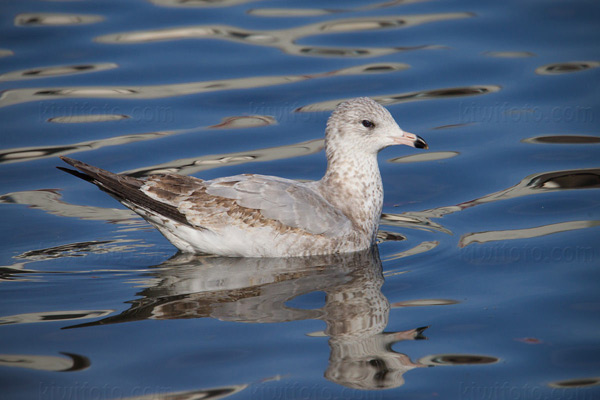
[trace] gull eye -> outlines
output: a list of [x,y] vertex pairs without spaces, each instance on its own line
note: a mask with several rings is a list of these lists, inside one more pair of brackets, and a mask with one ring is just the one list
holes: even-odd
[[367,128],[372,128],[376,125],[374,123],[368,120],[362,120],[362,125]]

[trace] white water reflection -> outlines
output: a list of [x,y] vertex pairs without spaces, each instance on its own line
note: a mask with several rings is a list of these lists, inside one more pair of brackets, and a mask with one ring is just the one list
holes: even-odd
[[130,116],[122,114],[90,114],[88,115],[74,115],[60,116],[49,118],[47,122],[56,123],[87,123],[104,122],[117,121],[131,118]]
[[109,315],[116,310],[79,310],[59,311],[37,312],[24,314],[12,315],[0,317],[0,325],[22,324],[37,323],[64,321],[78,321],[88,319],[101,318]]
[[502,230],[483,232],[479,232],[466,234],[461,237],[459,243],[459,247],[464,247],[474,243],[482,243],[520,239],[526,239],[544,236],[551,234],[600,226],[600,220],[581,220],[579,221],[570,221],[539,226],[530,228],[509,230]]
[[54,26],[77,25],[96,23],[104,20],[104,17],[97,15],[71,14],[49,13],[24,13],[16,16],[14,22],[15,26]]
[[278,124],[275,118],[271,116],[257,115],[249,115],[247,116],[237,116],[227,117],[222,120],[219,124],[212,125],[207,128],[213,129],[229,129],[252,128],[273,125]]
[[438,152],[430,152],[406,156],[398,157],[388,160],[388,162],[395,163],[411,163],[416,162],[435,161],[447,159],[455,157],[459,155],[460,153],[453,151],[440,151]]
[[115,63],[99,63],[95,64],[89,64],[67,65],[53,66],[33,68],[23,70],[8,72],[0,75],[0,81],[10,81],[52,77],[68,75],[74,75],[84,73],[103,71],[113,69],[119,66]]
[[252,89],[294,83],[314,79],[327,78],[338,76],[356,75],[393,72],[405,70],[408,66],[402,63],[372,63],[325,72],[310,74],[275,76],[262,76],[172,84],[141,86],[117,86],[109,87],[99,86],[77,87],[33,88],[8,89],[0,94],[0,107],[36,101],[55,100],[67,98],[82,98],[125,99],[131,100],[164,98],[229,90]]
[[138,217],[133,211],[123,208],[108,208],[70,204],[61,200],[62,197],[59,191],[50,189],[34,190],[8,193],[0,196],[0,204],[23,204],[33,209],[39,209],[53,215],[71,218],[76,218],[86,220],[106,221],[112,223],[135,226],[141,223]]
[[383,2],[370,4],[348,8],[341,7],[337,8],[320,9],[316,8],[257,8],[248,10],[247,13],[251,15],[266,17],[308,17],[325,15],[343,13],[358,12],[362,12],[371,10],[382,9],[409,4],[422,2],[431,0],[393,0]]
[[[119,400],[217,400],[227,398],[234,395],[239,392],[248,388],[249,384],[241,384],[235,385],[182,391],[161,391],[157,393],[152,393],[139,396],[135,395],[132,397],[118,397]],[[143,391],[148,393],[148,390]]]
[[[76,152],[87,151],[105,147],[132,143],[140,141],[151,140],[181,133],[188,132],[188,130],[180,130],[176,131],[164,131],[124,135],[107,138],[80,142],[71,144],[42,146],[25,147],[6,149],[0,151],[0,164],[29,161],[65,155]],[[63,117],[64,119],[54,122],[66,122],[70,118],[85,118],[85,116],[74,117]]]
[[[384,95],[370,96],[372,99],[385,106],[415,101],[460,97],[468,96],[481,95],[499,91],[502,87],[495,85],[472,85],[474,86],[457,87],[418,91]],[[347,100],[346,98],[337,99],[314,103],[297,108],[296,112],[314,112],[331,111],[340,103]]]
[[[424,253],[432,250],[439,245],[439,241],[425,241],[410,249],[397,253],[393,254],[383,261],[387,262]],[[396,271],[387,271],[385,277],[393,275]],[[382,219],[382,222],[386,220]]]
[[158,6],[169,7],[188,7],[192,8],[196,7],[203,8],[230,7],[242,4],[261,1],[262,0],[147,0],[151,3]]
[[87,357],[77,354],[62,352],[63,357],[42,355],[20,354],[0,354],[0,367],[23,368],[43,371],[60,372],[71,372],[85,370],[90,366],[90,362]]
[[216,39],[232,41],[246,44],[272,47],[277,48],[287,54],[298,56],[338,57],[376,57],[408,50],[441,48],[436,45],[422,45],[410,47],[399,46],[354,48],[344,47],[322,47],[296,44],[303,39],[318,35],[352,32],[360,32],[387,29],[406,28],[428,23],[473,17],[474,14],[466,12],[446,13],[376,17],[366,17],[332,20],[281,30],[249,30],[233,26],[223,25],[203,25],[184,27],[179,27],[119,33],[100,36],[95,40],[101,43],[129,44],[188,39]]

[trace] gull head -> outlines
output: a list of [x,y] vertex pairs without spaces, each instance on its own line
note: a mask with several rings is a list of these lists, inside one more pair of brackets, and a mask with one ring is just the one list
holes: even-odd
[[417,148],[427,149],[428,145],[422,138],[416,135],[402,130],[387,109],[371,99],[366,97],[352,99],[339,104],[334,111],[327,122],[326,137],[327,152],[332,151],[331,147],[348,149],[354,152],[375,154],[386,147],[394,145],[406,145]]

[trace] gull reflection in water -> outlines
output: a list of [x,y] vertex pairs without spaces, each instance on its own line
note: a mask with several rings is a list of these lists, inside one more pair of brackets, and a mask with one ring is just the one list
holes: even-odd
[[[377,248],[367,251],[349,254],[281,259],[233,258],[179,254],[152,269],[144,279],[135,282],[145,287],[138,295],[143,296],[131,301],[132,307],[120,314],[93,322],[66,327],[67,329],[148,319],[173,319],[209,317],[226,321],[269,323],[313,319],[320,319],[326,323],[325,335],[329,337],[330,353],[329,364],[324,376],[329,380],[345,386],[361,389],[380,389],[398,387],[404,383],[403,374],[409,370],[428,365],[418,362],[412,362],[408,356],[392,350],[392,344],[405,340],[424,339],[421,332],[426,328],[418,328],[400,332],[383,332],[388,322],[390,303],[380,290],[383,283],[382,267]],[[320,291],[326,294],[325,306],[313,309],[296,308],[289,303],[299,296]],[[318,333],[309,336],[322,336]]]

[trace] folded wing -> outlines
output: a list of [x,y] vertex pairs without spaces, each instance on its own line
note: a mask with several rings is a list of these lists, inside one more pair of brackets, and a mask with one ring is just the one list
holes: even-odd
[[346,216],[328,202],[308,184],[286,179],[268,176],[256,175],[238,175],[204,182],[206,186],[206,193],[211,195],[234,200],[241,207],[259,210],[264,217],[278,221],[287,226],[301,229],[313,234],[322,234],[328,236],[339,236],[351,229],[351,222]]

